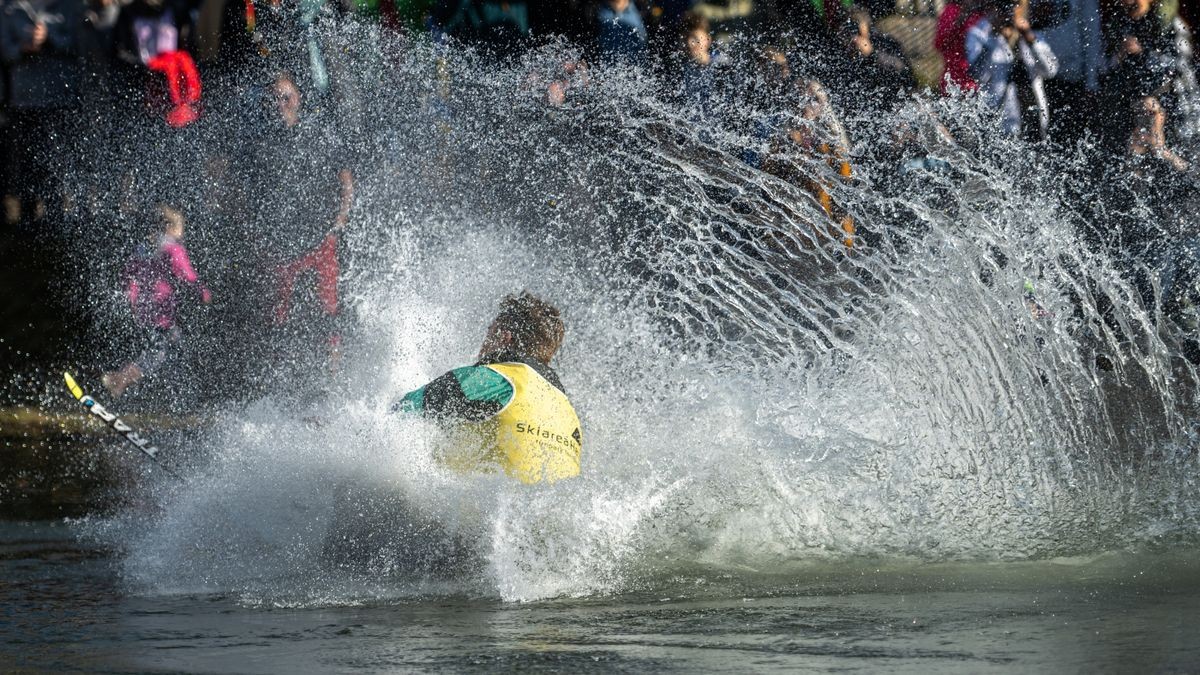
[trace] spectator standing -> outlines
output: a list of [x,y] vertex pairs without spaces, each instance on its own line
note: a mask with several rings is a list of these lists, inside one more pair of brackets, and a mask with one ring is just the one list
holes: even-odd
[[115,29],[122,9],[116,0],[87,0],[83,16],[83,25],[80,37],[80,49],[82,56],[86,59],[89,71],[100,81],[102,86],[108,87],[105,77],[114,54]]
[[715,87],[714,64],[714,56],[712,52],[712,39],[708,19],[698,14],[691,13],[684,16],[681,27],[680,91],[686,104],[693,108],[702,120],[710,120],[713,114],[713,100]]
[[184,49],[190,37],[191,29],[188,9],[181,0],[134,0],[122,8],[115,31],[117,56],[125,63],[144,73],[143,69],[158,55],[169,52]]
[[1050,46],[1059,64],[1056,76],[1043,81],[1048,105],[1053,114],[1050,120],[1049,136],[1057,143],[1068,146],[1075,145],[1089,131],[1096,131],[1096,112],[1101,76],[1105,69],[1104,50],[1101,25],[1099,0],[1043,0],[1032,6],[1030,19],[1033,26]]
[[848,159],[850,144],[843,125],[834,111],[824,86],[815,80],[798,80],[797,84],[801,97],[799,118],[786,132],[786,137],[777,139],[771,156],[764,164],[765,171],[804,189],[813,196],[828,219],[825,223],[814,224],[815,243],[826,239],[839,240],[846,249],[852,249],[856,242],[856,227],[853,217],[835,201],[831,192],[837,182],[846,182],[852,179],[853,171]]
[[124,269],[123,277],[126,294],[136,323],[143,332],[147,346],[140,356],[116,371],[105,373],[101,381],[115,399],[121,397],[126,389],[157,370],[177,352],[183,336],[178,320],[178,302],[177,287],[182,285],[192,290],[201,302],[208,304],[212,295],[193,269],[187,249],[183,246],[184,218],[180,211],[165,204],[160,204],[153,210],[159,222],[149,240],[138,247]]
[[[1196,180],[1188,163],[1167,145],[1167,113],[1156,97],[1146,95],[1132,106],[1133,130],[1128,140],[1125,169],[1133,203],[1145,206],[1147,211],[1138,210],[1127,214],[1120,234],[1121,250],[1116,253],[1132,261],[1129,272],[1150,307],[1158,300],[1145,263],[1158,270],[1158,283],[1166,314],[1173,314],[1182,298],[1175,287],[1179,276],[1190,277],[1194,275],[1179,273],[1197,264],[1198,241],[1189,214],[1196,212]],[[1144,215],[1148,210],[1155,217],[1147,223]],[[1121,213],[1128,205],[1118,205],[1115,211]]]
[[1001,113],[1002,128],[1008,133],[1032,140],[1045,140],[1047,133],[1050,114],[1044,90],[1044,79],[1054,77],[1058,67],[1057,61],[1048,44],[1032,28],[1027,16],[1028,0],[1019,0],[1002,13],[995,13],[976,22],[967,33],[966,51],[971,75],[977,82],[987,102]]
[[1155,188],[1145,194],[1146,199],[1155,201],[1154,212],[1169,213],[1171,205],[1183,203],[1194,186],[1184,179],[1190,168],[1189,163],[1168,147],[1166,133],[1167,114],[1156,97],[1146,96],[1134,105],[1133,130],[1129,138],[1126,155],[1134,175],[1146,178]]
[[294,294],[302,279],[311,273],[314,277],[319,316],[316,330],[327,343],[332,358],[340,354],[339,259],[340,233],[347,224],[353,195],[353,177],[346,162],[338,157],[336,140],[327,135],[322,127],[304,113],[302,94],[290,74],[280,73],[269,88],[267,104],[270,121],[241,168],[248,193],[245,198],[253,215],[251,232],[258,238],[260,266],[267,272],[273,285],[270,323],[280,330],[291,324]]
[[140,98],[146,111],[156,117],[164,118],[172,127],[182,127],[196,120],[199,114],[200,83],[198,70],[188,51],[192,34],[191,14],[185,0],[134,0],[123,7],[114,30],[116,55],[124,70],[124,89],[132,95],[131,103],[139,98],[134,92],[144,92]]
[[893,38],[872,29],[870,15],[860,10],[854,13],[853,20],[840,33],[842,45],[848,61],[847,77],[843,85],[844,95],[855,115],[867,115],[891,110],[900,97],[916,92],[917,84],[901,47]]
[[1108,80],[1114,91],[1131,103],[1142,97],[1160,94],[1168,84],[1174,70],[1173,55],[1174,49],[1172,32],[1155,9],[1155,0],[1119,0],[1119,5],[1111,9],[1104,27],[1104,36],[1107,49]]
[[1182,136],[1194,135],[1198,127],[1197,90],[1194,67],[1191,33],[1186,24],[1179,18],[1176,5],[1168,0],[1123,1],[1108,27],[1107,37],[1112,41],[1110,63],[1113,67],[1110,77],[1114,89],[1115,105],[1126,106],[1144,96],[1154,96],[1160,100],[1170,120],[1169,132],[1179,132]]
[[9,81],[8,111],[11,129],[8,133],[11,180],[20,201],[22,219],[29,224],[39,217],[39,213],[57,211],[62,190],[60,168],[66,144],[75,130],[71,124],[72,114],[78,107],[83,73],[78,41],[83,5],[75,0],[0,0],[0,58],[7,68]]
[[[218,19],[218,35],[216,47],[203,56],[211,60],[210,68],[206,72],[215,74],[218,86],[230,90],[222,93],[222,98],[235,99],[239,92],[264,79],[269,79],[275,70],[285,67],[295,74],[308,91],[319,96],[327,95],[333,87],[329,50],[322,39],[321,27],[327,17],[336,17],[348,5],[320,0],[306,0],[302,2],[286,2],[282,0],[225,0]],[[415,11],[420,2],[415,2],[403,8],[386,3],[382,9],[393,8],[400,12]],[[407,21],[402,14],[388,14],[398,21]],[[354,5],[365,12],[372,10]]]
[[643,64],[647,57],[647,32],[635,2],[631,0],[603,0],[596,8],[597,49],[602,60],[630,64]]
[[[89,150],[77,154],[75,160],[80,173],[90,178],[102,176],[112,167],[119,165],[120,144],[111,141],[121,133],[121,120],[114,113],[119,92],[114,79],[115,57],[114,46],[115,30],[121,9],[117,0],[86,0],[79,37],[80,51],[85,68],[80,99],[80,113],[77,118],[81,140]],[[112,188],[93,180],[76,181],[76,190],[83,200],[92,202],[90,209],[94,215],[101,209],[98,205],[108,199],[103,195]]]

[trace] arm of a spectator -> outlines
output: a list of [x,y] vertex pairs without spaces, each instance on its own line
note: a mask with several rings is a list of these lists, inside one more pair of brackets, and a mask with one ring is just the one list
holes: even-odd
[[211,293],[200,281],[190,262],[186,249],[181,245],[177,243],[168,246],[167,251],[172,272],[175,277],[194,287],[199,294],[203,302],[208,303],[211,297]]
[[991,68],[991,54],[993,50],[991,24],[987,19],[982,19],[972,26],[967,34],[965,47],[969,73],[976,81],[983,81],[990,72]]
[[1059,68],[1059,64],[1056,56],[1050,46],[1043,38],[1040,34],[1035,34],[1036,38],[1033,42],[1029,44],[1029,52],[1033,60],[1033,66],[1037,75],[1047,79],[1055,77]]
[[348,224],[349,216],[349,212],[353,202],[354,192],[354,186],[353,173],[348,169],[344,168],[339,171],[339,210],[335,222],[335,229],[342,229]]

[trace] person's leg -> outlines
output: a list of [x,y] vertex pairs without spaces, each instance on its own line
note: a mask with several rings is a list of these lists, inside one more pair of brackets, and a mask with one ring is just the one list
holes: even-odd
[[36,206],[36,188],[30,174],[30,168],[35,151],[36,137],[36,125],[33,118],[36,113],[20,110],[13,110],[11,120],[12,147],[14,151],[10,157],[12,182],[10,188],[16,201],[18,222],[22,225],[31,225],[35,218]]
[[317,291],[323,312],[330,317],[338,314],[338,280],[340,269],[337,254],[337,235],[330,233],[316,251],[314,266],[317,273]]
[[297,277],[305,267],[305,258],[301,258],[275,268],[273,273],[276,280],[276,298],[272,314],[272,321],[275,326],[282,326],[287,323],[291,309],[291,302]]
[[128,388],[141,379],[145,375],[135,360],[127,364],[117,371],[105,373],[100,380],[114,400],[120,398]]
[[177,349],[182,339],[182,333],[178,326],[167,328],[156,328],[151,331],[146,348],[138,358],[126,365],[118,371],[107,373],[102,377],[102,383],[114,398],[120,398],[129,387],[158,370]]

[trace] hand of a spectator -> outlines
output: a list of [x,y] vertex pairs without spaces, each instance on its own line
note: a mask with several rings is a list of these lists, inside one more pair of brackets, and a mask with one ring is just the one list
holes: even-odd
[[211,291],[207,288],[201,288],[201,300],[203,304],[207,305],[211,304],[212,296]]
[[31,53],[40,51],[47,39],[48,35],[48,31],[46,26],[43,22],[39,22],[32,28],[30,45],[26,50]]
[[1036,38],[1032,30],[1030,22],[1024,12],[1014,11],[1012,26],[1020,35],[1023,39],[1030,43],[1034,42]]
[[873,44],[868,36],[860,33],[852,39],[852,44],[856,51],[863,57],[869,57],[873,52]]
[[1123,49],[1126,54],[1131,55],[1136,55],[1142,53],[1142,48],[1138,39],[1134,36],[1127,36],[1123,42]]

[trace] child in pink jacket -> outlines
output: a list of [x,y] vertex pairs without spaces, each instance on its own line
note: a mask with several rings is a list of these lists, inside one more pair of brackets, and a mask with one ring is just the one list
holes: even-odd
[[158,368],[177,347],[183,337],[177,321],[178,289],[186,287],[207,305],[211,300],[211,293],[200,281],[192,266],[186,249],[183,244],[184,218],[179,210],[161,203],[155,209],[161,226],[149,242],[141,245],[125,266],[122,278],[135,320],[148,334],[148,346],[138,358],[116,371],[107,373],[101,379],[113,398],[119,398],[127,388]]

